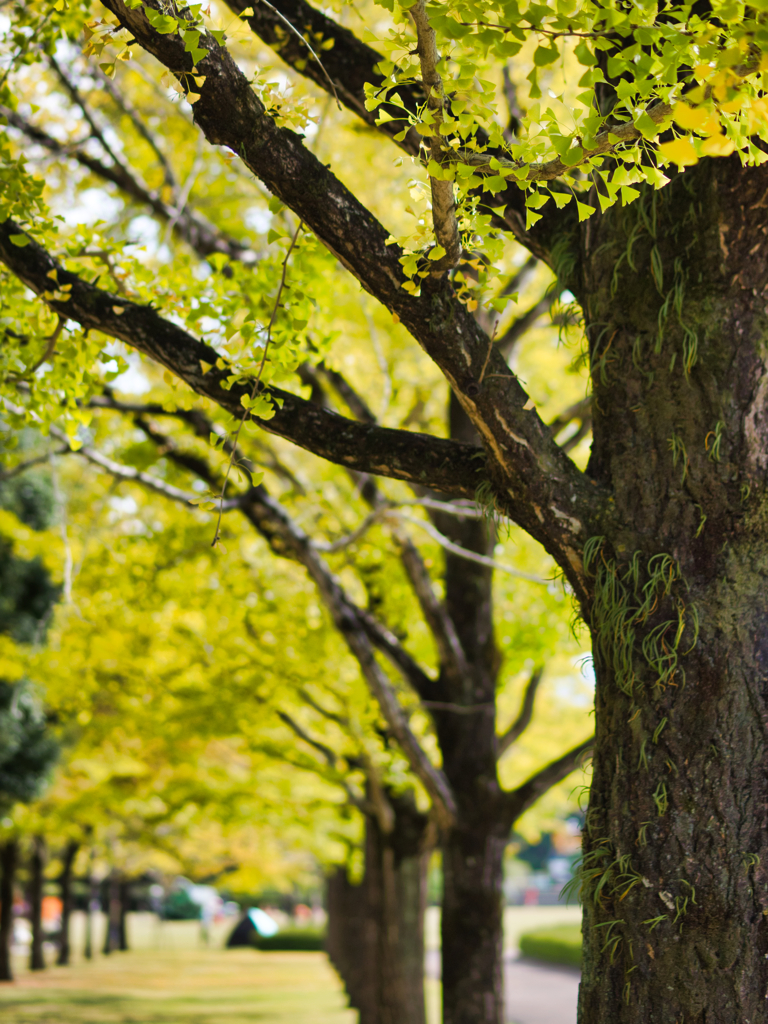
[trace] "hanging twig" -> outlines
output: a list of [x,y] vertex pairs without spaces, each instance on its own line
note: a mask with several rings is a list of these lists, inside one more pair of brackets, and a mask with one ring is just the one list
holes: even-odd
[[[288,261],[297,243],[299,235],[303,228],[303,221],[300,221],[295,231],[283,261],[280,282],[268,325],[263,354],[250,394],[251,403],[256,397],[271,341],[273,328],[286,280]],[[232,448],[219,500],[219,510],[214,538],[211,546],[215,548],[220,539],[220,530],[224,506],[224,500],[228,482],[235,460],[235,455],[240,434],[244,423],[250,411],[245,407],[232,441]]]
[[341,112],[342,108],[334,84],[318,55],[307,40],[282,13],[267,0],[256,0],[270,9],[307,48],[320,67],[328,82],[338,108]]
[[202,136],[198,137],[198,150],[193,164],[180,192],[175,197],[175,211],[167,224],[163,241],[166,246],[178,222],[184,213],[192,190],[204,165],[204,158],[202,140]]
[[[152,149],[162,169],[165,184],[169,187],[175,198],[178,192],[178,188],[173,170],[159,143],[129,99],[123,94],[114,81],[97,68],[91,73],[95,73],[102,86],[118,107],[129,119],[134,129]],[[175,200],[173,204],[178,205]]]

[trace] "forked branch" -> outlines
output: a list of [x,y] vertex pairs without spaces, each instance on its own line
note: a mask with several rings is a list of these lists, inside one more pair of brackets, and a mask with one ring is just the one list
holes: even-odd
[[552,786],[566,778],[571,773],[584,765],[595,742],[594,736],[578,744],[559,758],[544,767],[532,776],[523,784],[507,794],[507,809],[510,816],[510,824],[549,790]]
[[522,735],[532,720],[536,694],[537,690],[542,678],[544,670],[543,666],[538,666],[533,671],[524,691],[523,699],[519,714],[512,724],[497,740],[497,758],[501,758],[518,738]]

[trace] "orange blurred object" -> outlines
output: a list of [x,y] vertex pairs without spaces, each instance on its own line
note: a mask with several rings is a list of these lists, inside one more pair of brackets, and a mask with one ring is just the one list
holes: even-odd
[[43,922],[47,924],[58,923],[62,917],[63,904],[61,898],[54,896],[44,896],[42,900],[42,907],[41,909]]

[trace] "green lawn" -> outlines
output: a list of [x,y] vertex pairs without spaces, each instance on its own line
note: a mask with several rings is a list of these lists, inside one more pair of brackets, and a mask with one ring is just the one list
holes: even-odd
[[582,941],[581,926],[576,924],[567,924],[556,927],[543,928],[520,935],[520,950],[523,955],[557,964],[562,964],[575,967],[581,967]]
[[[346,1008],[339,980],[322,952],[259,952],[255,950],[224,950],[220,948],[233,923],[227,921],[213,928],[213,949],[201,948],[198,922],[159,922],[150,914],[128,915],[132,952],[97,958],[92,964],[82,961],[83,920],[76,914],[72,925],[76,964],[70,968],[51,968],[34,976],[25,969],[23,960],[16,959],[17,982],[0,984],[0,1023],[5,1024],[290,1024],[356,1024],[358,1014]],[[579,921],[579,908],[545,907],[516,907],[505,910],[505,946],[515,950],[520,933]],[[426,979],[427,1020],[432,1024],[440,1022],[440,982]],[[439,947],[439,910],[430,907],[427,916],[427,937],[430,948]],[[103,920],[97,928],[97,949],[103,930]]]
[[129,952],[68,968],[53,968],[36,975],[24,974],[14,983],[0,984],[0,1018],[4,1024],[290,1024],[354,1024],[357,1015],[347,1007],[337,978],[322,953],[261,953],[250,950],[186,950]]

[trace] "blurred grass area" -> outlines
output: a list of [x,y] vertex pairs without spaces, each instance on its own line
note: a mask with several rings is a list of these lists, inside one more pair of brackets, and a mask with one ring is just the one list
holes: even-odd
[[581,967],[582,951],[582,934],[580,925],[570,924],[557,927],[544,928],[521,935],[520,940],[521,955],[552,963],[576,967]]
[[5,1024],[289,1024],[354,1024],[357,1014],[348,1009],[339,981],[322,952],[258,952],[254,950],[188,949],[118,953],[69,968],[52,968],[36,974],[23,973],[16,982],[0,984],[0,1020]]
[[[569,924],[581,925],[582,911],[580,906],[556,905],[558,906],[509,906],[504,909],[504,948],[507,953],[517,954],[519,950],[519,941],[522,934],[545,927],[550,927]],[[427,950],[435,950],[440,948],[440,911],[438,907],[427,907],[425,921],[425,942]]]

